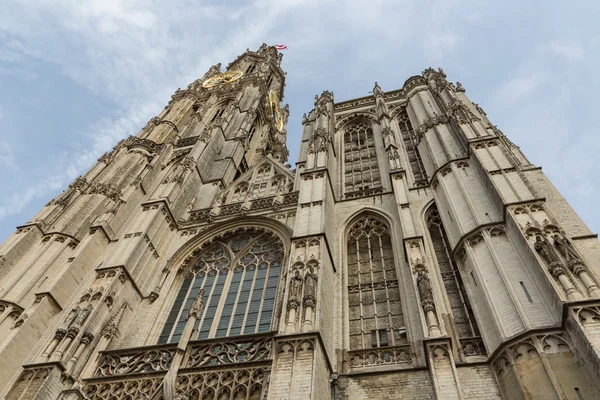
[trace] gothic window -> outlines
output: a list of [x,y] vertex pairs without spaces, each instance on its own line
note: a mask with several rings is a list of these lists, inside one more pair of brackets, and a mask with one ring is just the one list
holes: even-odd
[[349,306],[350,350],[405,344],[407,340],[405,334],[405,327],[389,227],[381,220],[373,216],[363,216],[351,224],[347,240],[348,291]]
[[251,198],[253,199],[265,196],[267,190],[268,182],[271,172],[271,165],[266,164],[259,167],[255,174],[254,181],[252,188]]
[[248,191],[248,183],[244,182],[241,183],[237,185],[237,186],[232,193],[230,201],[233,203],[242,202],[245,198]]
[[159,339],[159,343],[175,343],[179,341],[187,320],[187,315],[190,307],[200,290],[204,290],[203,309],[195,327],[196,336],[192,340],[267,332],[271,329],[271,325],[280,270],[284,255],[283,243],[274,233],[250,228],[243,231],[237,231],[212,240],[204,246],[191,270],[183,281]]
[[377,154],[375,146],[375,141],[370,122],[361,120],[351,124],[345,129],[344,140],[344,184],[346,193],[363,191],[369,189],[381,186],[381,179],[378,166]]
[[413,174],[414,180],[416,185],[420,183],[426,183],[427,179],[427,175],[414,138],[414,132],[409,117],[405,108],[398,116],[398,121],[405,149],[406,149],[409,163]]
[[429,233],[438,265],[451,306],[456,327],[460,338],[479,336],[479,331],[458,270],[453,262],[449,251],[448,240],[438,211],[434,203],[429,209],[426,215],[426,220]]
[[251,64],[247,67],[246,74],[250,74],[254,72],[256,68],[256,64]]
[[270,74],[267,80],[267,88],[270,88],[271,85],[273,80],[273,76],[274,75]]
[[285,184],[285,177],[281,175],[277,175],[272,178],[270,186],[270,195],[273,196],[277,195],[279,188],[283,188]]

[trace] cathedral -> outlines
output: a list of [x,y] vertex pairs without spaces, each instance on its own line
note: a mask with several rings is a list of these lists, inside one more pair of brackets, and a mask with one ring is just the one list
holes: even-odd
[[481,107],[469,100],[461,83],[451,83],[442,69],[429,69],[407,79],[401,89],[385,91],[376,83],[370,96],[337,102],[330,90],[314,97],[314,108],[304,115],[299,156],[294,168],[287,163],[286,128],[290,108],[282,103],[286,74],[281,68],[282,56],[274,47],[263,45],[256,51],[248,50],[225,67],[218,63],[185,89],[177,89],[167,106],[136,135],[124,139],[0,245],[0,399],[179,400],[354,400],[362,399],[453,400],[600,399],[600,242],[542,172],[487,117]]

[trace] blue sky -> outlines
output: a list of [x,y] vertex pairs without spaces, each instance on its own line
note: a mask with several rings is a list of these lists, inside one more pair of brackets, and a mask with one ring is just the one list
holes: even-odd
[[289,0],[234,1],[80,0],[3,0],[0,4],[0,236],[2,241],[18,226],[28,221],[38,210],[122,138],[138,132],[150,118],[159,113],[177,88],[186,86],[218,61],[226,65],[247,48],[256,49],[262,42],[288,44],[282,66],[288,74],[284,101],[290,104],[288,139],[292,163],[297,159],[301,115],[311,109],[314,95],[325,89],[332,90],[337,101],[368,95],[377,80],[384,91],[400,88],[407,78],[421,73],[426,67],[442,67],[451,81],[461,81],[471,99],[481,105],[493,123],[520,147],[532,162],[541,167],[594,232],[600,231],[600,216],[595,207],[600,194],[600,141],[596,120],[600,82],[597,71],[600,58],[600,1],[439,1],[417,0],[387,1],[311,1]]

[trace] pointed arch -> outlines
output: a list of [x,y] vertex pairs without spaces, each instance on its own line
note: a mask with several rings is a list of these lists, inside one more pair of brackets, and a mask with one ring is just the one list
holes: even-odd
[[280,277],[289,248],[289,228],[283,227],[277,221],[266,221],[262,218],[244,218],[239,221],[204,232],[189,241],[174,255],[170,263],[170,269],[179,265],[179,272],[173,281],[162,312],[168,314],[162,322],[158,343],[175,343],[179,341],[191,305],[202,289],[204,307],[195,327],[196,336],[191,339],[200,339],[251,334],[270,331],[278,317],[276,310]]
[[342,178],[344,195],[348,197],[359,197],[363,195],[371,194],[373,189],[377,189],[382,187],[382,180],[380,172],[379,161],[377,153],[377,147],[373,129],[374,123],[374,119],[362,115],[363,113],[356,113],[341,120],[339,125],[343,127],[342,131],[341,150],[343,162],[343,173]]
[[425,225],[427,228],[429,239],[433,252],[432,256],[437,265],[442,278],[451,309],[454,323],[459,338],[475,337],[480,335],[479,331],[461,276],[457,267],[452,258],[451,248],[438,210],[435,202],[430,202],[424,210]]
[[407,343],[406,329],[404,319],[399,282],[395,260],[390,221],[380,213],[364,211],[350,219],[345,227],[345,244],[347,283],[348,318],[349,350],[355,350],[398,345]]

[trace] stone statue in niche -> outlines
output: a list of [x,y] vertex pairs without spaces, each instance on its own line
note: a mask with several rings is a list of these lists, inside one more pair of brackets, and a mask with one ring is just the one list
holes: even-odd
[[71,310],[64,321],[59,328],[59,330],[63,330],[66,331],[71,325],[75,320],[80,311],[80,308],[81,307],[77,306]]
[[546,239],[541,236],[536,236],[536,240],[534,244],[534,248],[543,260],[549,265],[560,261],[554,252],[552,247]]
[[88,304],[86,307],[80,310],[75,320],[73,325],[77,326],[81,326],[85,321],[91,312],[92,310],[92,305]]
[[310,268],[305,277],[306,287],[306,296],[316,298],[317,276],[317,274],[315,273],[313,268]]
[[417,284],[420,297],[422,301],[429,300],[433,300],[433,296],[430,281],[424,271],[420,270],[417,276]]
[[302,291],[302,287],[303,283],[299,271],[295,271],[295,272],[291,279],[290,286],[290,299],[295,299],[297,300],[301,298]]
[[564,256],[567,262],[574,260],[579,260],[579,256],[578,256],[570,242],[565,238],[560,237],[557,233],[553,237],[555,246],[558,250],[560,254]]

